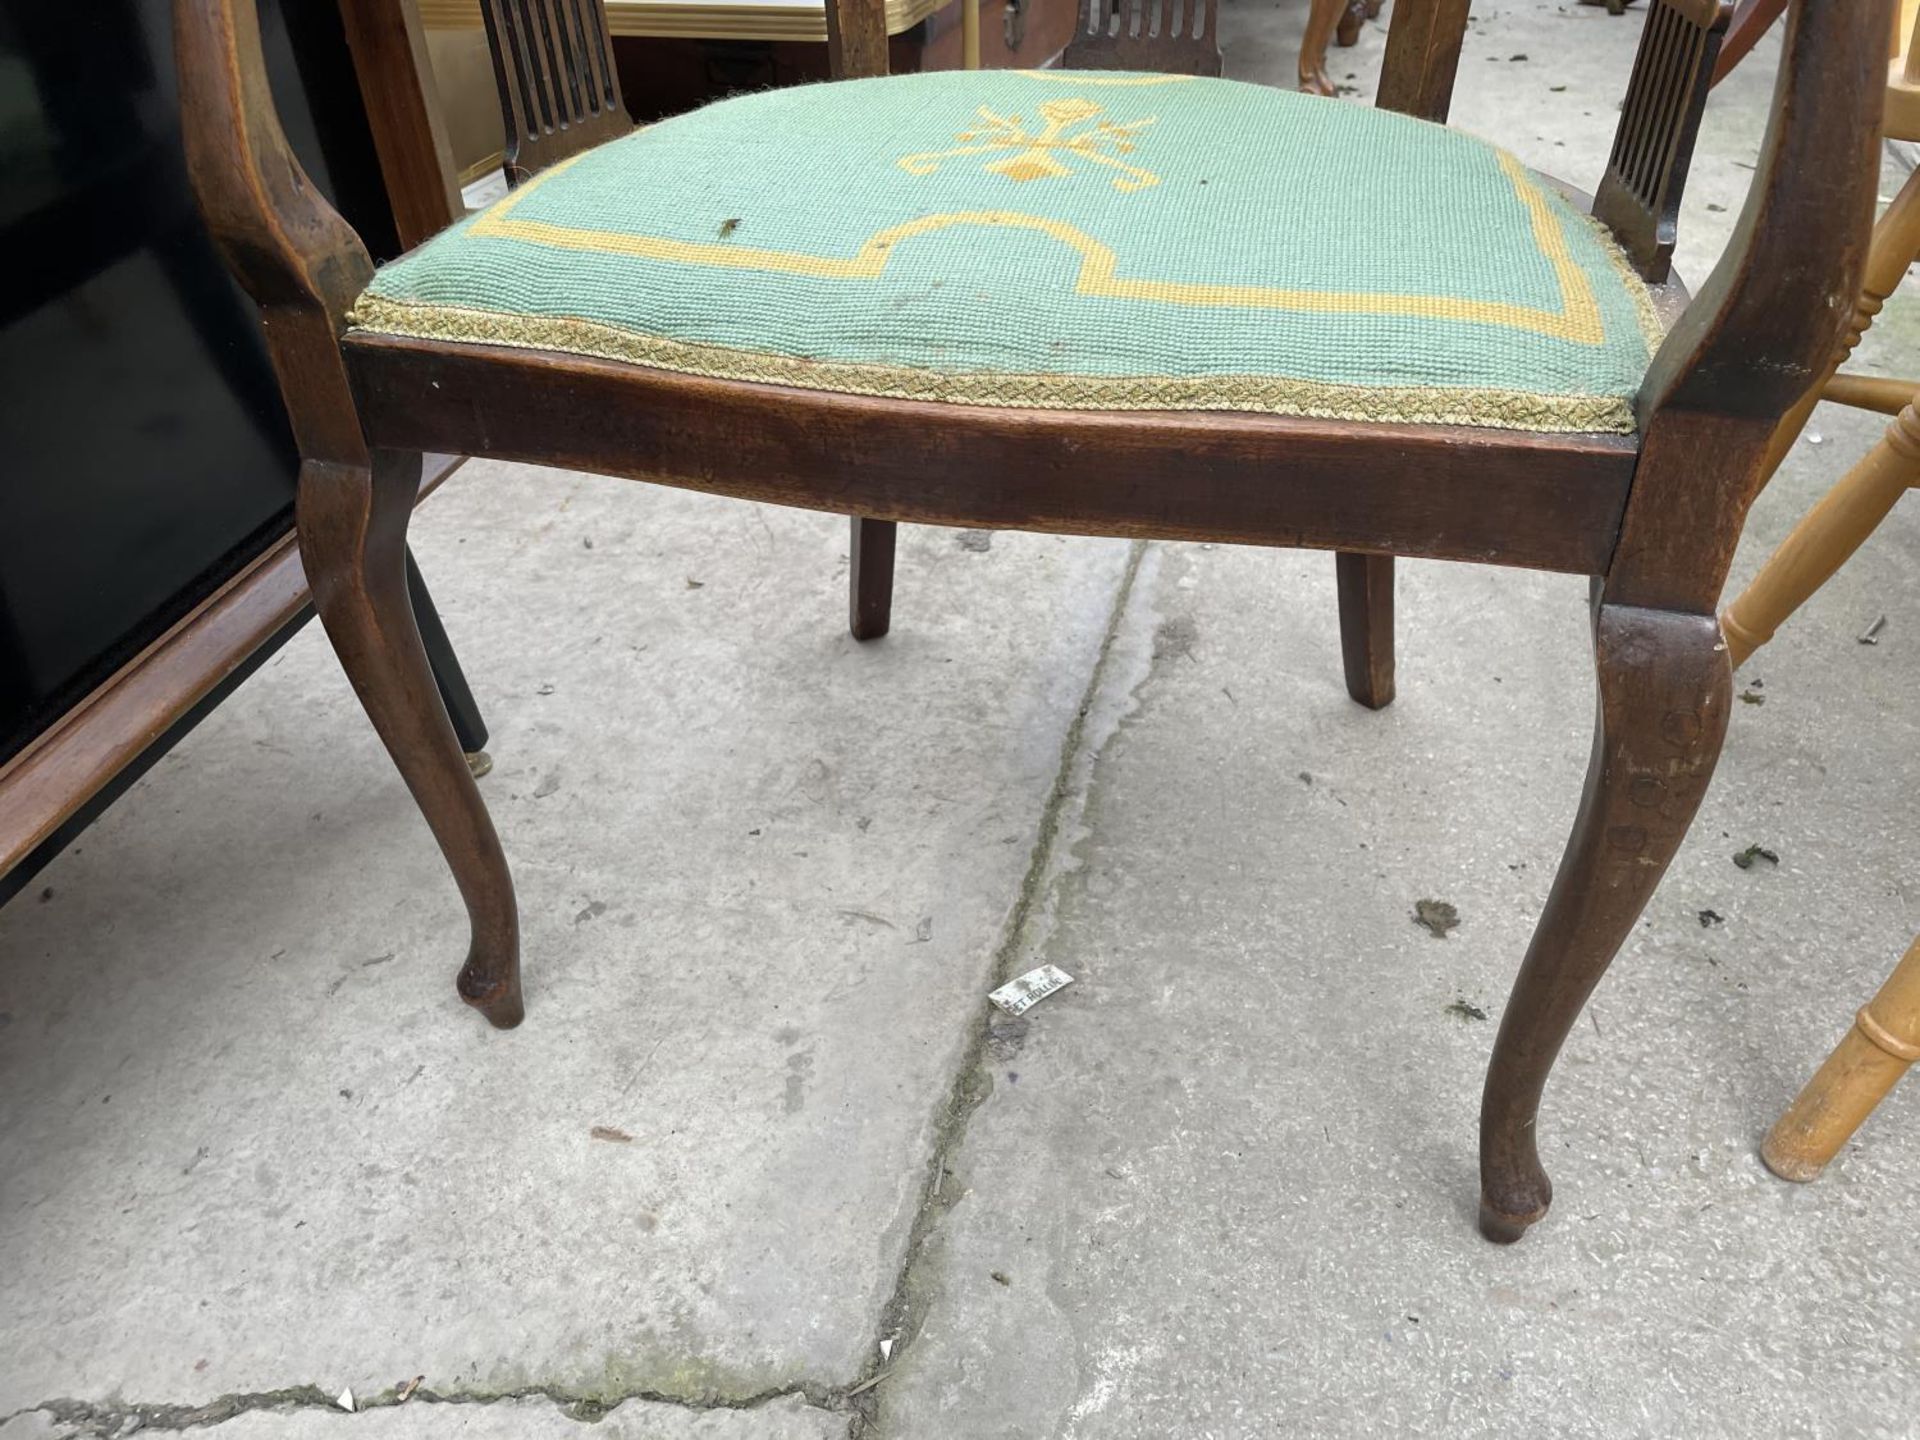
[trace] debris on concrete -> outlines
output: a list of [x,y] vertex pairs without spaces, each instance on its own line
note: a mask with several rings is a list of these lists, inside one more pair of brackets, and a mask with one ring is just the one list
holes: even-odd
[[1743,870],[1751,870],[1758,860],[1775,866],[1779,865],[1779,855],[1773,850],[1757,844],[1751,844],[1743,850],[1732,855],[1733,863]]
[[971,529],[963,529],[956,537],[956,544],[960,549],[974,553],[986,553],[991,550],[993,542],[993,532],[989,530]]
[[1017,977],[992,991],[988,997],[991,1003],[1009,1015],[1019,1016],[1036,1003],[1073,982],[1073,977],[1053,964],[1046,964]]
[[396,1394],[396,1404],[405,1405],[424,1382],[425,1374],[418,1374],[411,1379],[399,1385]]
[[356,1409],[354,1397],[350,1387],[342,1390],[335,1400],[335,1404],[342,1410],[352,1414]]
[[597,1140],[625,1144],[632,1143],[634,1138],[631,1134],[615,1127],[596,1125],[590,1128],[590,1138]]
[[1697,912],[1697,916],[1700,926],[1704,929],[1724,924],[1725,918],[1722,914],[1710,908],[1705,908]]
[[1420,899],[1415,902],[1412,918],[1413,922],[1426,928],[1434,938],[1444,939],[1448,932],[1458,927],[1461,922],[1457,908],[1449,902],[1432,899]]
[[1879,632],[1885,627],[1888,618],[1884,613],[1875,618],[1858,638],[1858,643],[1864,645],[1877,645]]
[[1444,1007],[1445,1012],[1460,1019],[1484,1021],[1488,1019],[1488,1013],[1482,1008],[1467,1001],[1462,997]]
[[996,1283],[1004,1287],[1010,1287],[1012,1283],[1010,1277],[1003,1272],[998,1270],[990,1271],[990,1278]]

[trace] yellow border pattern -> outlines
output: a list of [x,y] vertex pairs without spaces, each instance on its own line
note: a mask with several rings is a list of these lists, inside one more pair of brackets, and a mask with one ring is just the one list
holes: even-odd
[[1258,375],[1173,377],[1042,373],[958,372],[854,362],[833,362],[663,338],[577,318],[533,316],[401,301],[370,294],[361,296],[349,320],[355,329],[381,335],[576,354],[711,378],[916,401],[1012,408],[1125,411],[1231,411],[1371,422],[1474,426],[1541,432],[1631,434],[1635,427],[1631,401],[1616,397],[1539,394],[1492,388],[1355,385]]
[[792,274],[818,279],[871,280],[883,273],[898,243],[955,226],[1009,227],[1038,231],[1080,253],[1081,264],[1075,286],[1077,294],[1191,307],[1282,310],[1294,312],[1394,316],[1498,325],[1584,346],[1604,344],[1605,328],[1590,284],[1568,251],[1566,236],[1544,192],[1514,157],[1497,151],[1498,163],[1528,214],[1535,243],[1552,268],[1562,299],[1559,312],[1502,302],[1384,293],[1323,291],[1126,278],[1118,275],[1118,260],[1112,249],[1075,227],[1053,219],[1007,211],[973,211],[931,215],[877,232],[851,257],[836,257],[581,228],[510,218],[517,206],[584,156],[555,165],[477,217],[468,229],[472,236],[515,240],[548,248],[717,268]]

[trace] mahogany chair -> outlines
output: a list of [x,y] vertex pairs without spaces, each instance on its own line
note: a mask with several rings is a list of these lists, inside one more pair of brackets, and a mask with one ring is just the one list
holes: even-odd
[[[1709,0],[1655,0],[1592,225],[1517,162],[1462,134],[1390,113],[1209,79],[1069,72],[918,75],[879,82],[886,46],[880,0],[838,0],[828,8],[834,83],[735,99],[583,152],[381,271],[302,176],[278,126],[261,66],[254,0],[176,0],[188,158],[204,211],[236,276],[258,303],[304,456],[297,515],[303,554],[328,637],[454,870],[472,925],[458,993],[503,1028],[523,1019],[514,892],[500,843],[437,699],[406,598],[401,557],[421,451],[485,454],[895,522],[1323,548],[1371,561],[1397,553],[1590,575],[1599,713],[1584,800],[1494,1044],[1481,1118],[1482,1232],[1509,1242],[1544,1215],[1552,1192],[1535,1144],[1541,1091],[1562,1042],[1668,864],[1708,784],[1728,717],[1730,671],[1714,608],[1773,426],[1831,352],[1858,282],[1877,178],[1878,85],[1889,4],[1795,4],[1764,152],[1733,243],[1697,298],[1633,278],[1656,273],[1724,11]],[[1445,115],[1464,0],[1399,0],[1381,102],[1416,115]],[[1431,266],[1432,247],[1358,258],[1337,232],[1304,249],[1295,229],[1340,215],[1371,233],[1445,232],[1457,285],[1407,290],[1353,265]],[[1356,136],[1413,189],[1374,197],[1386,215],[1319,205],[1272,218],[1301,191],[1273,167],[1355,172]],[[577,26],[541,49],[552,95],[571,97],[591,73],[597,0],[544,0],[515,14]],[[1390,588],[1343,591],[1349,664],[1378,673]],[[828,222],[853,230],[846,246],[801,248],[789,231]],[[1588,384],[1590,369],[1638,355],[1628,374]],[[1542,354],[1569,368],[1563,381],[1527,368]],[[873,329],[904,313],[879,362]],[[1649,331],[1647,304],[1678,314]]]

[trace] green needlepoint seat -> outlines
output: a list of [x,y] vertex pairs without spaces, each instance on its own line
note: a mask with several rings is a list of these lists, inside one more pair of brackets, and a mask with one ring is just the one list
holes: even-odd
[[1660,336],[1646,292],[1606,233],[1499,149],[1459,132],[1374,109],[1218,79],[1049,71],[934,73],[800,87],[737,97],[639,131],[553,168],[379,272],[350,317],[356,331],[573,353],[689,373],[823,390],[964,404],[1111,410],[1223,410],[1576,432],[1632,431],[1631,402]]

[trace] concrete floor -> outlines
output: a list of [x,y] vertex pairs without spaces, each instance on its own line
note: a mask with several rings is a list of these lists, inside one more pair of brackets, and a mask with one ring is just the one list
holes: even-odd
[[[0,917],[0,1438],[206,1427],[224,1440],[378,1437],[1061,1437],[1442,1434],[1916,1435],[1920,1102],[1896,1095],[1817,1186],[1782,1185],[1753,1156],[1757,1139],[1920,926],[1911,858],[1920,518],[1903,510],[1749,668],[1719,778],[1688,844],[1566,1053],[1543,1122],[1557,1206],[1522,1246],[1494,1249],[1475,1235],[1474,1112],[1492,1030],[1575,809],[1592,707],[1580,581],[1461,566],[1403,565],[1398,703],[1375,716],[1344,698],[1326,556],[907,530],[893,636],[863,648],[844,638],[841,522],[578,476],[476,463],[421,510],[416,545],[495,731],[489,795],[521,886],[530,1021],[492,1034],[453,997],[463,927],[453,887],[316,629],[303,633]],[[1516,0],[1479,7],[1454,118],[1574,181],[1597,178],[1639,20]],[[1715,96],[1683,225],[1682,272],[1704,277],[1752,172],[1774,45]],[[1754,513],[1736,585],[1879,430],[1874,419],[1825,410]],[[1291,75],[1299,5],[1227,3],[1228,72],[1279,83]],[[996,980],[1050,961],[1078,982],[1014,1022],[982,1004]],[[1896,299],[1866,352],[1868,369],[1920,370],[1920,308]],[[1454,902],[1464,923],[1443,941],[1409,923],[1419,897]],[[1374,26],[1333,72],[1370,91],[1383,33]],[[1780,853],[1778,869],[1737,870],[1730,853],[1756,842]]]

